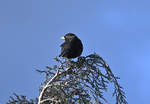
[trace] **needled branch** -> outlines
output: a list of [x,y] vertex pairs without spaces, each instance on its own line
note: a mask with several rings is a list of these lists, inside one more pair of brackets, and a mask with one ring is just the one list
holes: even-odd
[[40,86],[39,91],[39,96],[38,98],[27,100],[26,96],[14,94],[7,103],[8,104],[110,104],[110,102],[108,101],[106,96],[104,96],[109,87],[107,87],[111,84],[113,85],[112,89],[113,89],[112,95],[116,98],[115,101],[116,104],[128,104],[126,100],[125,93],[122,88],[118,81],[119,78],[115,76],[109,66],[102,57],[94,53],[89,55],[85,57],[79,57],[76,61],[70,60],[66,60],[58,58],[54,58],[58,63],[59,64],[53,66],[53,67],[46,66],[46,70],[36,70],[40,73],[44,73],[45,75],[45,79]]
[[[42,89],[40,93],[39,100],[38,104],[44,104],[48,103],[53,104],[92,104],[100,104],[104,103],[109,104],[106,97],[104,97],[104,92],[108,89],[108,85],[109,83],[113,83],[114,87],[114,92],[112,95],[116,97],[116,104],[127,104],[127,102],[125,98],[125,94],[122,88],[119,84],[117,80],[118,80],[118,77],[115,77],[107,63],[103,60],[103,58],[96,54],[92,54],[85,57],[79,57],[77,61],[65,60],[61,60],[63,59],[56,58],[56,61],[59,62],[60,66],[55,65],[55,67],[53,68],[47,67],[48,69],[46,73],[46,76],[47,80],[45,80],[40,89]],[[43,73],[42,70],[41,73]],[[53,74],[56,73],[55,75]]]

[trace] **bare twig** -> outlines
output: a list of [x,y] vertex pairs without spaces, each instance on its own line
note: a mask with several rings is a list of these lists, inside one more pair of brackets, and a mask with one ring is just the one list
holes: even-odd
[[60,72],[58,69],[57,71],[53,78],[47,83],[41,92],[39,96],[39,99],[38,104],[42,104],[42,102],[44,102],[48,100],[51,100],[49,99],[45,100],[45,98],[43,101],[42,97],[47,88],[49,88],[54,81],[61,75],[66,73],[71,69],[69,68],[65,70],[66,71]]
[[59,75],[59,71],[58,69],[55,75],[46,85],[43,89],[39,96],[39,99],[38,104],[41,104],[42,97],[45,91],[48,87],[48,85],[49,85],[54,82],[58,75]]

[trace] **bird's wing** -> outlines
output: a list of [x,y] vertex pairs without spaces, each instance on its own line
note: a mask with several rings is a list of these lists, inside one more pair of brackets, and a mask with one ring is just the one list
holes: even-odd
[[70,45],[66,43],[62,43],[64,44],[61,44],[61,55],[60,53],[59,57],[62,56],[63,57],[69,54],[71,50],[70,49]]

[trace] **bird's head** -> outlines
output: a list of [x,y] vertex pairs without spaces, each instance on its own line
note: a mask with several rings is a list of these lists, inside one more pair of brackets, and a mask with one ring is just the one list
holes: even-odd
[[64,36],[60,38],[63,39],[66,41],[70,41],[75,38],[76,38],[78,37],[74,34],[72,33],[68,33]]

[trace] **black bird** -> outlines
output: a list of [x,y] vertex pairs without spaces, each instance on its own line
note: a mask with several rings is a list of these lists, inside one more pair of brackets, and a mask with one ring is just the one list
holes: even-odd
[[68,33],[63,37],[60,38],[65,40],[66,41],[62,44],[61,45],[61,55],[60,53],[59,58],[61,56],[62,57],[69,58],[67,59],[75,58],[81,55],[81,54],[83,50],[83,46],[81,41],[75,34],[71,33]]

